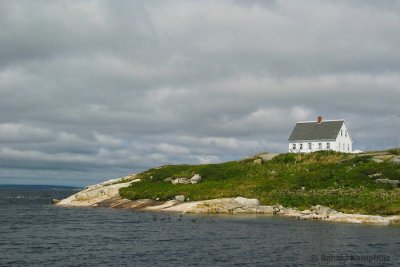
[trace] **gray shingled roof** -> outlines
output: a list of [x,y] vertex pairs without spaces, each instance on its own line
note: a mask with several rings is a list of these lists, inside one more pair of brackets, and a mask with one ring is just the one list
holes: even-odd
[[319,124],[316,122],[298,122],[292,132],[288,140],[288,141],[321,140],[335,140],[344,122],[342,119],[338,121],[324,121]]

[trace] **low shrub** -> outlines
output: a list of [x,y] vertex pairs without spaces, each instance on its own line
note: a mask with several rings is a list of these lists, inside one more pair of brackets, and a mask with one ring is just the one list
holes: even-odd
[[[240,196],[259,199],[261,203],[270,205],[279,204],[290,207],[307,208],[317,204],[329,206],[340,211],[376,214],[400,214],[400,196],[399,189],[387,184],[376,183],[373,174],[379,174],[379,178],[400,179],[400,165],[387,162],[376,163],[367,155],[360,156],[329,151],[307,154],[282,154],[261,165],[256,165],[251,162],[227,162],[219,164],[191,165],[169,165],[148,170],[137,176],[143,181],[119,190],[122,196],[129,199],[136,199],[145,198],[165,200],[172,199],[177,195],[184,195],[192,200],[200,200],[227,197],[235,197]],[[189,178],[194,174],[201,174],[202,180],[197,184],[182,184],[174,185],[163,180],[169,177],[185,177]]]

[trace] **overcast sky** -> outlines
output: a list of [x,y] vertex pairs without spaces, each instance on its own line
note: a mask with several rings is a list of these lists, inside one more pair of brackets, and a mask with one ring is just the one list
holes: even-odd
[[1,0],[0,5],[0,183],[85,185],[133,173],[164,164],[218,162],[242,158],[262,151],[286,152],[288,136],[298,120],[315,120],[319,114],[326,119],[346,119],[356,149],[369,150],[400,146],[400,1],[252,1],[248,0],[226,1],[52,1]]

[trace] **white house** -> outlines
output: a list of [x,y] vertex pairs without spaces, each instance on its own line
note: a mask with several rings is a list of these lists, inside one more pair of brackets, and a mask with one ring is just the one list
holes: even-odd
[[328,120],[324,121],[320,115],[316,121],[297,122],[288,140],[289,147],[288,151],[294,153],[304,153],[322,150],[332,150],[334,151],[352,153],[352,140],[347,128],[344,120]]

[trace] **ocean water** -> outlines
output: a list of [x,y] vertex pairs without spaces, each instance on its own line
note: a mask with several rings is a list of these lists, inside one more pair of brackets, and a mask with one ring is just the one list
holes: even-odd
[[235,266],[321,266],[400,266],[400,226],[378,226],[330,223],[315,221],[306,221],[275,217],[253,216],[230,216],[184,215],[98,208],[68,208],[56,207],[50,204],[51,198],[62,198],[71,194],[75,191],[47,189],[24,190],[2,189],[0,193],[0,266]]

